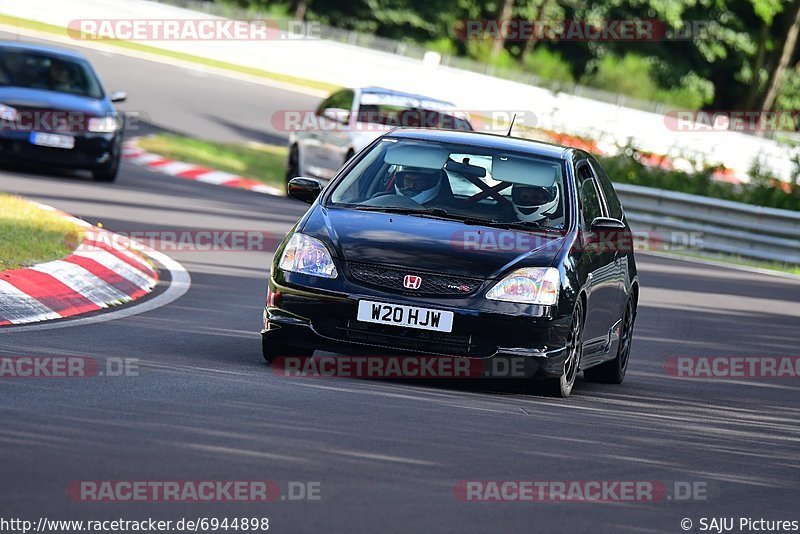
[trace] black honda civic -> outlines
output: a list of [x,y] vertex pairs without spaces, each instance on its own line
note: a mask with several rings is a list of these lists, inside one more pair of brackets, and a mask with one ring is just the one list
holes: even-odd
[[310,356],[315,349],[350,354],[424,355],[487,362],[499,358],[524,359],[526,372],[545,393],[563,398],[571,393],[578,371],[590,382],[622,383],[628,364],[639,289],[630,228],[609,177],[591,155],[578,149],[483,133],[398,128],[382,136],[350,160],[323,191],[318,181],[301,177],[290,180],[289,196],[313,204],[287,235],[275,253],[263,317],[262,346],[265,359],[271,362],[280,356]]
[[107,94],[90,63],[81,55],[68,50],[33,44],[14,42],[0,42],[0,159],[41,164],[57,167],[91,171],[95,181],[114,181],[119,171],[124,120],[112,104],[126,100],[125,94],[120,92]]

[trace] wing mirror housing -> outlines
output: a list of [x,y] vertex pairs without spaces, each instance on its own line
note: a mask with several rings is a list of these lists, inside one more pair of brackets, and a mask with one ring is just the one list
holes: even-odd
[[632,246],[627,234],[627,229],[625,223],[621,220],[615,218],[603,217],[597,217],[592,221],[589,234],[585,241],[587,246],[591,246],[591,250],[596,252],[605,251],[621,252]]
[[306,203],[311,204],[315,201],[322,191],[322,187],[319,181],[315,179],[306,177],[298,177],[291,179],[288,183],[287,190],[288,196]]
[[625,230],[625,223],[618,219],[606,217],[596,217],[591,224],[591,232],[605,232]]

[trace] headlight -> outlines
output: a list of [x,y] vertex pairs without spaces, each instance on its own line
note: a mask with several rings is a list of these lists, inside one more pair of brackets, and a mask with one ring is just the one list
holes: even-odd
[[513,272],[495,285],[486,295],[486,299],[540,305],[553,305],[557,303],[560,284],[560,278],[559,271],[554,268],[523,268]]
[[114,116],[106,116],[108,117],[96,118],[90,118],[88,122],[87,128],[89,132],[102,133],[113,133],[118,129],[119,121]]
[[17,118],[17,109],[7,106],[3,104],[0,104],[0,120],[8,121],[11,122],[15,122]]
[[326,247],[320,240],[296,232],[290,239],[280,259],[279,268],[286,271],[327,278],[336,278],[338,274],[331,256]]

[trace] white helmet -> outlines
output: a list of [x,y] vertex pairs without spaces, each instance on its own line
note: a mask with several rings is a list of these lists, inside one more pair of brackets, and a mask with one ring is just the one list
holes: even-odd
[[554,213],[559,205],[559,191],[557,185],[549,187],[535,186],[519,184],[512,185],[512,201],[514,210],[520,220],[526,222],[537,222]]
[[395,190],[397,194],[411,199],[420,204],[423,204],[432,200],[437,196],[441,188],[442,174],[440,170],[422,169],[411,169],[407,170],[397,171],[395,178]]

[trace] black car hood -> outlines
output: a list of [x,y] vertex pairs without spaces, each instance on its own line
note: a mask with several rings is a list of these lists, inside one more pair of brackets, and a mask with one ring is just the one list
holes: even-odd
[[25,109],[39,109],[80,112],[94,116],[104,116],[113,113],[113,106],[105,100],[90,98],[44,90],[3,86],[0,89],[0,103],[13,107],[17,107]]
[[531,232],[493,228],[466,224],[462,222],[412,216],[316,206],[308,216],[302,230],[304,234],[324,240],[339,260],[399,266],[425,271],[488,279],[500,276],[515,264],[549,266],[566,237],[560,232]]

